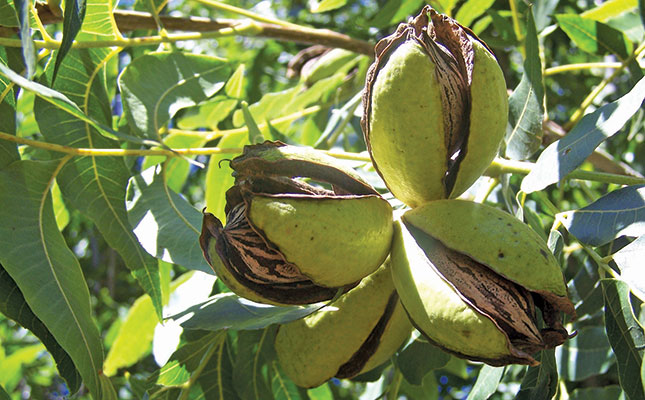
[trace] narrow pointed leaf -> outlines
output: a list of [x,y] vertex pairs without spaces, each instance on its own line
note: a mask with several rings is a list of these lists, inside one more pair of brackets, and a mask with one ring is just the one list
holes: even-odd
[[249,143],[254,144],[263,142],[265,140],[262,133],[258,127],[252,115],[249,110],[247,102],[242,102],[241,105],[242,110],[246,127],[248,131],[248,139]]
[[124,69],[119,78],[119,86],[121,91],[125,114],[130,125],[139,136],[156,139],[159,131],[178,110],[201,103],[219,91],[224,85],[229,73],[229,66],[224,60],[214,57],[176,52],[157,52],[138,57]]
[[19,23],[17,13],[13,5],[9,3],[9,0],[0,0],[0,25],[7,27],[19,27]]
[[49,185],[60,162],[17,161],[0,171],[0,221],[0,262],[20,289],[28,305],[36,316],[47,328],[56,340],[72,359],[85,384],[96,398],[100,398],[99,372],[102,364],[103,355],[100,336],[91,315],[89,292],[78,261],[67,245],[56,225],[49,193]]
[[13,320],[33,333],[45,346],[56,362],[59,373],[65,380],[71,393],[77,392],[81,383],[81,378],[71,358],[56,340],[48,329],[34,313],[26,302],[22,293],[16,283],[0,264],[0,313]]
[[533,169],[524,179],[521,185],[521,190],[528,193],[540,190],[565,178],[569,173],[582,164],[589,155],[593,153],[598,145],[621,130],[629,119],[640,109],[645,97],[645,78],[642,78],[632,90],[617,100],[601,107],[592,113],[585,115],[575,127],[564,137],[548,146],[540,155]]
[[605,302],[605,324],[608,338],[617,360],[619,382],[627,397],[631,400],[641,399],[645,398],[645,393],[641,377],[641,371],[645,349],[645,335],[644,330],[634,315],[629,295],[629,286],[622,281],[611,279],[605,279],[601,281]]
[[202,303],[189,308],[170,318],[177,319],[190,314],[190,318],[180,324],[186,329],[199,329],[215,331],[232,328],[239,330],[245,330],[262,329],[272,324],[281,324],[302,318],[320,309],[320,305],[296,306],[274,306],[252,302],[231,293],[221,293]]
[[337,9],[345,5],[348,0],[321,0],[314,3],[310,10],[311,13],[320,13],[329,11]]
[[86,5],[86,0],[65,0],[64,16],[63,21],[63,35],[59,49],[56,55],[55,63],[52,78],[52,86],[55,81],[60,64],[71,48],[74,41],[81,28],[85,17]]
[[[93,220],[110,246],[118,252],[146,292],[150,294],[158,314],[161,319],[161,294],[157,261],[145,251],[132,231],[128,218],[125,203],[126,187],[130,174],[122,158],[86,156],[75,157],[62,169],[57,181],[68,205],[76,208]],[[109,49],[72,49],[61,65],[55,87],[69,95],[71,104],[83,106],[82,113],[106,124],[111,120],[111,110],[101,71],[109,58],[117,53]],[[119,148],[118,143],[103,136],[89,124],[74,118],[40,97],[35,100],[34,112],[42,133],[49,141],[63,145],[91,148]],[[51,65],[46,72],[51,75]]]
[[599,246],[623,235],[638,237],[645,234],[645,185],[635,185],[616,190],[602,197],[593,203],[579,210],[563,212],[556,215],[570,233],[583,243],[595,246]]
[[520,82],[509,98],[509,123],[505,140],[506,144],[506,156],[512,159],[519,160],[527,159],[538,149],[541,144],[543,132],[542,127],[544,116],[544,92],[542,71],[536,27],[532,12],[529,7],[527,22],[527,30],[525,42],[525,49],[524,72]]
[[245,64],[240,64],[233,74],[231,76],[227,82],[225,86],[225,94],[229,97],[235,99],[241,98],[243,94],[243,88],[245,68]]
[[629,286],[633,294],[637,296],[640,300],[645,302],[645,279],[643,279],[645,268],[643,268],[643,260],[645,260],[645,235],[642,235],[631,243],[614,254],[613,258],[620,270],[621,277]]
[[194,269],[213,274],[213,270],[206,263],[199,245],[199,238],[203,215],[183,198],[168,188],[164,181],[163,177],[158,171],[158,167],[152,167],[142,173],[131,178],[129,186],[128,203],[128,216],[136,234],[145,249],[152,255],[165,261],[177,264],[189,269]]
[[504,374],[504,367],[495,367],[484,365],[480,370],[476,381],[468,395],[467,400],[486,400],[497,391],[497,388]]

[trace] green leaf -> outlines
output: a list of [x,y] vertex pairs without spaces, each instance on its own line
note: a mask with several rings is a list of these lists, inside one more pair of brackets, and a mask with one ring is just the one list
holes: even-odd
[[620,270],[621,279],[628,284],[633,294],[641,300],[645,302],[645,281],[643,278],[643,264],[642,262],[645,258],[645,235],[642,235],[631,243],[620,250],[613,255],[613,259],[616,263]]
[[14,0],[18,18],[19,26],[19,30],[21,41],[23,58],[26,68],[26,75],[28,79],[32,78],[36,70],[36,63],[37,57],[33,39],[31,35],[30,20],[31,15],[30,0]]
[[1,385],[0,386],[0,400],[11,400],[11,399],[9,395]]
[[109,377],[102,374],[99,376],[100,380],[102,397],[100,398],[103,400],[118,400],[117,394],[115,388],[112,383]]
[[[175,157],[169,158],[165,156],[146,156],[141,166],[141,170],[163,163],[167,185],[172,190],[180,193],[190,173],[191,165],[188,160],[194,158],[194,156],[185,157]],[[182,132],[177,133],[173,132],[164,137],[164,144],[172,148],[187,148],[202,147],[206,142],[204,136],[191,134],[187,134]]]
[[[11,84],[8,79],[0,74],[0,93],[4,94],[4,98],[0,97],[0,131],[7,134],[11,134],[15,135],[16,127],[15,120],[16,106],[14,89],[9,87]],[[20,159],[16,144],[4,140],[0,140],[0,169],[14,161]],[[3,66],[7,66],[7,54],[5,48],[0,47],[0,62]],[[0,12],[3,10],[0,7]]]
[[83,20],[82,28],[76,39],[87,41],[92,40],[117,40],[121,38],[121,35],[116,24],[115,19],[113,15],[114,1],[96,0],[86,0],[86,14],[88,17]]
[[232,364],[229,341],[225,340],[218,345],[213,355],[200,373],[190,394],[199,398],[219,400],[232,400],[237,399],[233,382],[232,373]]
[[91,315],[89,292],[78,261],[69,249],[56,225],[49,193],[49,185],[59,167],[59,162],[16,161],[0,171],[0,236],[0,262],[20,289],[32,311],[50,331],[56,340],[72,359],[85,384],[96,398],[100,398],[99,374],[103,357],[100,337]]
[[627,122],[641,107],[645,94],[645,78],[642,78],[631,91],[615,101],[605,105],[593,112],[584,116],[580,121],[566,136],[550,145],[541,153],[532,170],[522,181],[521,190],[528,193],[540,190],[565,178],[569,173],[582,164],[587,157],[592,154],[598,145],[621,130]]
[[198,106],[187,108],[178,119],[178,127],[181,129],[187,129],[208,128],[211,130],[217,130],[219,123],[228,117],[238,104],[238,100],[230,99],[225,96],[218,95],[213,98],[202,103]]
[[244,331],[238,331],[237,352],[233,366],[233,380],[238,396],[244,400],[272,400],[268,377],[268,372],[265,367],[271,360],[270,354],[273,350],[273,344],[275,337],[276,329],[269,327],[262,330]]
[[[298,110],[287,107],[292,103],[302,89],[301,84],[297,86],[280,92],[275,92],[266,94],[257,102],[249,106],[249,110],[255,120],[261,121],[270,120]],[[237,110],[233,116],[233,122],[234,126],[239,127],[244,124],[244,118],[242,110]]]
[[475,20],[486,12],[493,4],[495,0],[468,0],[462,5],[455,15],[455,19],[461,24],[465,26],[470,26]]
[[126,317],[119,330],[118,336],[109,351],[103,365],[103,372],[107,377],[114,376],[119,368],[127,367],[133,364],[150,352],[154,333],[154,329],[159,321],[156,316],[153,304],[148,295],[143,295],[136,300],[130,308]]
[[383,5],[369,23],[369,25],[380,29],[405,21],[407,17],[418,11],[423,6],[424,0],[389,0]]
[[34,313],[26,302],[24,296],[15,282],[4,268],[0,264],[0,313],[13,320],[33,333],[45,346],[56,362],[59,373],[65,380],[71,393],[75,393],[79,389],[81,382],[81,378],[71,358],[56,340],[48,329]]
[[637,0],[608,0],[582,13],[581,16],[585,18],[605,22],[612,18],[633,10],[638,7]]
[[542,127],[544,115],[544,92],[541,62],[539,52],[539,47],[536,28],[531,9],[529,8],[527,20],[527,30],[525,42],[525,49],[524,72],[520,82],[509,98],[509,122],[505,139],[506,147],[505,153],[507,157],[516,160],[528,159],[541,145],[543,132]]
[[533,367],[529,367],[522,381],[519,391],[515,397],[515,400],[550,399],[555,395],[558,387],[558,374],[553,350],[542,350],[535,359],[540,361],[540,365]]
[[569,400],[587,400],[591,399],[596,400],[619,400],[625,397],[621,396],[622,392],[621,387],[613,385],[608,386],[598,387],[580,388],[574,389],[570,394]]
[[222,58],[178,52],[156,52],[137,57],[125,68],[119,77],[119,86],[121,90],[124,112],[130,125],[139,136],[155,139],[159,137],[159,132],[178,110],[198,104],[212,96],[222,88],[229,73],[229,66]]
[[402,350],[395,360],[396,364],[406,380],[413,385],[421,385],[424,377],[433,370],[444,367],[450,361],[451,356],[435,346],[423,340],[417,338]]
[[615,361],[612,350],[603,327],[599,326],[586,326],[579,329],[576,336],[568,340],[561,346],[557,347],[555,352],[558,363],[558,368],[561,378],[568,381],[582,381],[592,376],[606,373]]
[[599,282],[599,276],[597,266],[589,262],[585,262],[570,281],[568,287],[570,297],[576,306],[576,312],[579,318],[581,318],[586,315],[595,315],[603,308],[604,302]]
[[533,3],[533,10],[536,27],[537,31],[540,32],[550,24],[553,16],[553,13],[557,6],[558,6],[559,0],[546,0],[542,1]]
[[56,55],[53,74],[52,75],[52,86],[55,81],[60,64],[71,48],[74,41],[81,28],[85,17],[86,5],[86,0],[65,0],[64,16],[63,21],[63,35],[59,49]]
[[245,330],[262,329],[272,324],[282,324],[302,318],[320,309],[321,305],[295,306],[274,306],[252,302],[232,293],[219,293],[205,302],[197,304],[169,318],[177,320],[189,314],[189,319],[182,319],[181,326],[186,329],[199,329],[215,331],[232,328],[239,330]]
[[149,381],[164,386],[179,386],[185,384],[190,380],[194,373],[199,373],[206,366],[210,359],[225,342],[226,336],[226,332],[213,332],[205,335],[197,340],[188,342],[175,351],[168,362],[158,371],[150,377]]
[[69,222],[70,216],[69,212],[66,207],[64,203],[60,189],[55,180],[52,186],[52,195],[53,207],[58,228],[62,231]]
[[[126,187],[130,174],[122,158],[86,156],[73,158],[61,171],[56,178],[67,204],[79,210],[90,218],[96,225],[110,246],[118,252],[146,292],[151,295],[160,319],[162,304],[157,261],[145,251],[132,231],[125,206]],[[111,121],[111,110],[108,96],[105,90],[102,71],[108,59],[118,53],[108,49],[72,49],[61,65],[56,87],[68,94],[71,98],[70,102],[81,105],[83,109],[82,113],[107,124]],[[38,97],[35,103],[34,111],[42,133],[49,141],[63,145],[91,148],[119,148],[118,143],[101,135],[90,125],[71,117],[49,102]],[[46,73],[51,75],[51,64]],[[64,134],[60,133],[64,126]]]
[[[233,171],[226,160],[230,160],[240,154],[223,154],[221,155],[211,155],[206,173],[205,192],[205,198],[207,207],[207,211],[215,215],[221,221],[226,221],[226,216],[224,211],[226,203],[225,193],[234,183],[234,178],[231,176]],[[218,147],[223,148],[239,148],[241,153],[242,147],[248,143],[248,136],[245,132],[241,132],[224,136],[219,142]]]
[[135,227],[134,232],[145,249],[155,257],[171,263],[177,264],[189,269],[199,270],[210,274],[214,273],[204,259],[199,243],[199,235],[201,231],[202,213],[189,204],[185,199],[174,192],[165,184],[159,167],[153,167],[131,178],[128,189],[127,203],[129,222]]
[[338,9],[346,4],[347,0],[320,0],[322,1],[317,1],[310,7],[310,12],[315,13],[319,13],[326,12],[332,10]]
[[599,246],[623,235],[637,237],[645,234],[645,185],[639,185],[625,187],[611,192],[589,205],[581,209],[559,213],[555,217],[582,243]]
[[467,400],[486,400],[497,391],[497,388],[504,374],[504,367],[493,367],[485,364],[480,370],[476,381],[468,395]]
[[39,355],[43,352],[44,348],[41,343],[30,345],[22,346],[7,356],[0,360],[0,369],[3,373],[0,377],[0,385],[6,387],[10,391],[15,390],[23,376],[26,370],[30,365],[34,364]]
[[[155,145],[160,143],[153,141],[146,141],[128,136],[111,129],[108,125],[102,124],[97,122],[83,113],[77,105],[67,97],[61,93],[48,87],[26,79],[7,67],[2,63],[0,63],[0,73],[16,84],[27,90],[35,93],[42,100],[49,103],[54,107],[63,111],[73,117],[88,124],[104,136],[112,138],[116,137],[142,144],[150,144]],[[79,50],[80,52],[89,51],[94,52],[105,51],[105,49],[86,50]]]
[[559,25],[562,29],[580,49],[591,54],[603,55],[604,54],[614,54],[624,60],[629,56],[632,48],[632,44],[623,33],[601,22],[591,19],[582,17],[576,14],[558,14],[555,17]]
[[18,17],[15,9],[12,3],[9,2],[9,0],[0,0],[0,25],[7,27],[18,27],[19,25]]
[[229,97],[234,99],[238,99],[242,97],[244,85],[243,86],[244,81],[245,65],[241,63],[231,76],[227,82],[225,86],[225,94]]
[[273,361],[269,366],[271,378],[271,386],[273,395],[276,400],[296,400],[303,399],[296,385],[290,380],[285,375],[277,361]]
[[645,399],[645,392],[641,375],[641,371],[645,349],[645,335],[644,330],[634,315],[629,295],[629,286],[622,281],[611,279],[603,279],[601,283],[605,300],[605,324],[608,338],[616,356],[618,368],[618,375],[621,388],[625,391],[630,400]]

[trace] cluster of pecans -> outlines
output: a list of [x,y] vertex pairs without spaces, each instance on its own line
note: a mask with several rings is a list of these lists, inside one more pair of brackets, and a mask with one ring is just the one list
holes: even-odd
[[390,204],[350,168],[315,150],[272,142],[246,146],[242,155],[231,161],[236,183],[226,194],[226,226],[209,213],[205,213],[200,242],[206,258],[220,279],[235,293],[255,301],[279,305],[308,304],[335,299],[332,305],[302,319],[279,327],[274,347],[283,370],[301,387],[316,387],[332,377],[349,378],[383,364],[409,337],[413,326],[430,342],[459,357],[495,365],[514,363],[536,365],[533,353],[562,344],[569,336],[562,323],[562,312],[575,316],[558,263],[540,236],[514,217],[490,206],[456,199],[481,175],[497,153],[506,128],[508,104],[504,77],[491,51],[473,33],[450,18],[428,7],[375,46],[376,58],[369,71],[363,99],[364,115],[361,122],[372,163],[393,195],[411,208],[395,219]]

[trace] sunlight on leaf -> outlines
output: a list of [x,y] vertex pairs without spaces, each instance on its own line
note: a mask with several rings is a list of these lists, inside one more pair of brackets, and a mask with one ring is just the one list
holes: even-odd
[[621,277],[630,287],[632,291],[640,300],[645,302],[645,284],[643,264],[643,260],[645,260],[645,233],[628,245],[624,247],[613,255],[613,258],[620,270]]
[[581,242],[595,246],[600,246],[622,235],[633,236],[637,237],[645,234],[645,185],[623,187],[602,197],[593,203],[581,209],[557,214],[556,218]]

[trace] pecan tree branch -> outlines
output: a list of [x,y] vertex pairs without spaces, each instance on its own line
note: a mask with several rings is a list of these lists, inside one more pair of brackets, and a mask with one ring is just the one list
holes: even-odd
[[[252,35],[272,39],[309,44],[321,44],[329,47],[342,48],[361,54],[373,56],[374,45],[369,42],[352,38],[352,37],[329,30],[300,27],[288,27],[260,22],[253,23],[260,28],[260,33]],[[201,17],[184,17],[160,16],[161,22],[166,30],[174,30],[194,32],[208,32],[238,26],[242,21],[238,19],[213,19]],[[157,25],[151,13],[116,9],[113,14],[118,28],[121,32],[128,32],[138,29],[144,29],[157,30]],[[37,3],[36,7],[39,17],[43,24],[49,24],[62,22],[62,17],[54,14],[45,3]]]

